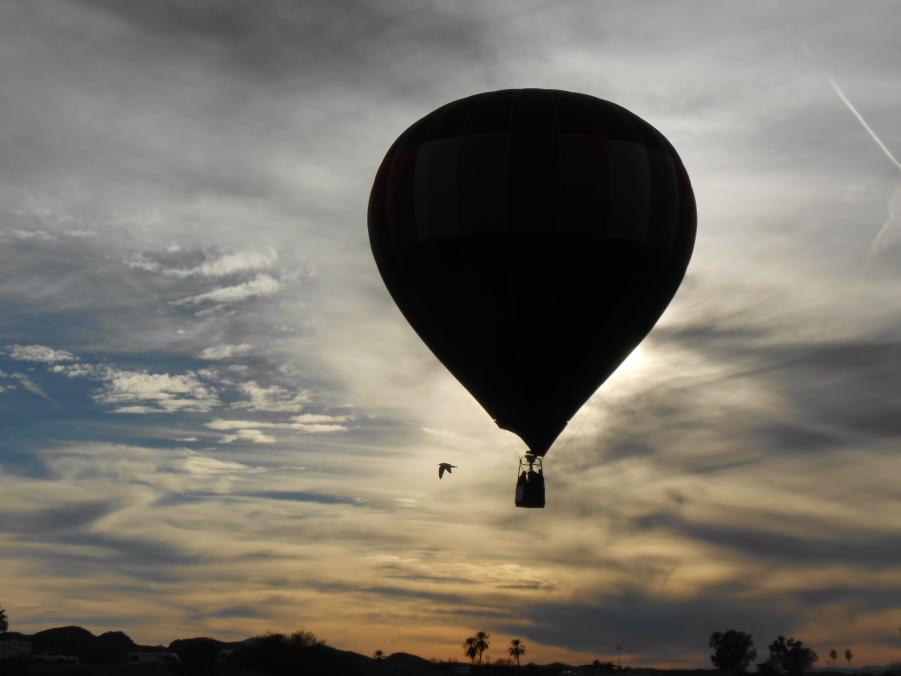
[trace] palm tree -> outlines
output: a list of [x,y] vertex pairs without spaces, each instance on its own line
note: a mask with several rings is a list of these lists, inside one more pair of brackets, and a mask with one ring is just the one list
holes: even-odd
[[385,656],[383,650],[379,649],[377,649],[374,653],[372,658],[379,662],[385,659]]
[[476,645],[479,655],[479,663],[482,664],[483,653],[487,651],[490,647],[489,639],[490,635],[484,631],[478,631],[476,634]]
[[5,609],[0,608],[0,633],[4,633],[8,631],[9,626],[7,617]]
[[475,659],[478,654],[477,639],[474,635],[465,639],[463,646],[465,655],[470,658],[473,664],[475,663]]
[[520,656],[526,652],[526,646],[522,643],[520,639],[512,639],[508,651],[509,654],[516,659],[517,666],[520,666]]
[[830,652],[830,658],[832,659],[833,667],[834,669],[836,666],[836,660],[838,655],[837,651],[833,648]]
[[853,657],[853,653],[850,649],[846,649],[844,656],[848,663],[849,671],[851,668],[851,662]]
[[476,647],[478,652],[479,664],[482,664],[482,654],[489,649],[490,645],[488,641],[490,635],[483,631],[479,631],[476,635]]

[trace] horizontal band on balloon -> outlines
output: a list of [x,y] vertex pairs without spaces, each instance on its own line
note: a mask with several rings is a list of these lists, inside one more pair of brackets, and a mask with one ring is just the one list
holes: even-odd
[[[389,160],[386,213],[392,249],[436,237],[527,233],[588,234],[627,240],[668,251],[677,246],[679,179],[676,163],[668,153],[633,142],[602,139],[581,135],[547,136],[545,144],[537,143],[535,134],[488,134],[458,138],[447,138],[401,149]],[[518,190],[514,201],[505,187],[511,184],[534,186],[529,191]]]

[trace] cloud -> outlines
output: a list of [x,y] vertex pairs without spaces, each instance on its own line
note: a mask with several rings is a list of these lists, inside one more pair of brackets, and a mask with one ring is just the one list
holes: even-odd
[[299,424],[338,423],[348,421],[350,416],[340,415],[336,416],[321,414],[301,414],[291,417],[293,422]]
[[241,272],[270,268],[276,264],[278,256],[274,249],[270,248],[262,251],[251,250],[224,255],[209,259],[194,268],[177,270],[171,269],[165,270],[164,274],[180,277],[197,276],[217,278]]
[[76,530],[91,526],[100,520],[122,508],[121,501],[109,499],[68,502],[62,505],[37,509],[32,511],[20,511],[9,513],[0,526],[0,530],[14,533],[43,534]]
[[[94,394],[94,399],[99,403],[110,405],[130,404],[135,401],[138,406],[131,406],[119,412],[135,413],[152,411],[170,413],[179,411],[188,412],[207,412],[220,404],[217,394],[211,387],[201,382],[193,372],[175,375],[151,373],[147,371],[131,371],[108,368],[103,373],[104,384],[101,390]],[[146,402],[154,406],[150,406],[139,402]]]
[[234,474],[251,470],[252,468],[244,464],[232,461],[225,461],[220,459],[193,453],[189,453],[183,463],[183,467],[189,474],[203,476],[207,476],[227,474]]
[[329,495],[320,493],[303,491],[286,491],[270,490],[244,493],[248,497],[253,497],[279,501],[302,502],[306,502],[330,505],[343,505],[362,506],[364,503],[357,498],[337,495]]
[[9,230],[13,236],[19,239],[26,240],[52,241],[56,238],[53,235],[42,230],[21,230],[13,228]]
[[128,414],[146,414],[163,412],[160,408],[148,406],[135,405],[133,406],[124,406],[113,409],[113,413]]
[[44,363],[51,363],[71,361],[76,361],[77,357],[70,352],[63,350],[59,350],[43,345],[12,345],[7,347],[8,353],[11,358],[18,361],[24,361]]
[[224,360],[239,356],[243,356],[252,350],[252,346],[248,344],[241,344],[237,345],[221,345],[205,348],[198,355],[200,359],[209,360]]
[[226,444],[238,441],[245,441],[256,444],[271,444],[276,442],[276,438],[270,435],[268,435],[257,429],[239,429],[233,434],[229,434],[222,437],[219,442]]
[[295,423],[290,426],[291,428],[301,432],[314,434],[346,431],[348,429],[345,425],[329,424],[317,424]]
[[329,427],[339,430],[347,429],[342,423],[349,421],[351,416],[339,415],[335,416],[320,414],[304,414],[297,416],[292,416],[291,422],[283,422],[266,420],[215,419],[205,423],[208,428],[222,431],[251,428],[266,428],[296,430],[305,430],[315,426]]
[[226,304],[239,302],[250,298],[270,296],[278,292],[282,287],[281,283],[268,274],[260,273],[252,280],[235,285],[220,288],[188,297],[175,302],[176,305],[195,304],[210,302]]
[[170,263],[176,258],[184,258],[186,254],[179,245],[174,248],[171,244],[166,251],[166,255],[158,254],[154,258],[150,252],[136,252],[125,258],[125,263],[131,268],[160,274],[167,278],[184,279],[193,277],[208,278],[219,278],[257,270],[272,268],[278,261],[278,255],[273,247],[262,250],[251,249],[228,254],[212,255],[208,251],[204,253],[205,260],[201,263],[190,267],[176,267]]
[[253,428],[272,425],[263,421],[214,419],[206,423],[206,426],[211,429],[222,431],[234,430],[238,429]]
[[217,418],[207,422],[206,427],[219,431],[234,431],[234,433],[226,435],[221,438],[221,443],[231,443],[237,441],[246,441],[258,444],[266,444],[275,443],[276,438],[262,432],[260,428],[282,430],[312,434],[321,434],[347,431],[348,427],[344,423],[350,420],[349,416],[340,415],[336,416],[320,414],[302,414],[291,418],[290,422],[266,420],[228,419]]
[[158,272],[161,268],[159,263],[150,259],[143,253],[136,253],[126,259],[125,263],[130,268],[151,272]]
[[311,393],[305,390],[298,392],[292,392],[280,386],[274,385],[266,387],[259,385],[255,380],[239,384],[239,389],[250,398],[232,403],[230,408],[253,411],[268,412],[299,412],[311,399]]
[[809,533],[789,530],[793,523],[784,524],[782,533],[775,526],[757,527],[751,525],[726,523],[718,520],[713,522],[691,521],[666,513],[661,513],[642,518],[640,528],[649,530],[663,529],[696,539],[718,548],[734,551],[761,559],[777,561],[786,565],[852,565],[864,568],[887,568],[897,564],[897,534],[891,531],[864,532],[838,527],[827,520],[813,526]]
[[87,363],[81,362],[73,364],[56,364],[49,368],[50,372],[64,375],[68,378],[94,378],[98,379],[103,378],[107,372],[105,367]]
[[525,610],[524,623],[505,623],[504,631],[523,635],[528,639],[588,652],[596,649],[599,635],[606,637],[607,651],[613,652],[613,645],[622,644],[624,652],[645,658],[653,653],[659,661],[684,659],[687,646],[702,644],[711,632],[735,626],[750,632],[756,637],[776,635],[797,622],[798,618],[785,609],[771,606],[767,600],[744,598],[737,589],[731,593],[726,589],[711,589],[687,599],[659,597],[640,590],[610,590],[604,597],[591,601],[581,599],[547,602],[537,600]]

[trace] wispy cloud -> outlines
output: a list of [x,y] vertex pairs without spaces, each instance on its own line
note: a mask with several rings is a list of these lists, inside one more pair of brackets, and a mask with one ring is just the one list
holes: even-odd
[[276,293],[282,288],[282,284],[269,274],[261,273],[252,280],[235,285],[223,287],[206,292],[190,296],[175,302],[176,305],[197,304],[208,302],[226,304],[240,302],[250,298],[270,296]]
[[276,441],[275,437],[263,433],[260,429],[279,430],[290,432],[299,432],[305,434],[323,434],[348,431],[349,427],[347,423],[351,420],[350,416],[342,415],[308,414],[294,416],[288,421],[236,419],[228,419],[216,418],[205,423],[207,427],[214,430],[233,432],[222,437],[222,443],[231,443],[235,441],[248,441],[254,443],[272,443]]
[[73,361],[78,360],[72,353],[65,350],[60,350],[42,345],[12,345],[7,347],[8,354],[13,360],[46,363],[51,363]]
[[198,355],[200,359],[207,360],[225,360],[245,355],[252,350],[252,346],[248,344],[240,344],[238,345],[221,345],[205,348]]
[[244,441],[256,444],[271,444],[276,442],[276,437],[265,434],[261,430],[252,428],[241,428],[230,434],[223,436],[220,440],[221,443],[228,444],[237,441]]
[[180,277],[199,276],[216,278],[243,272],[271,268],[278,261],[278,255],[274,249],[270,248],[262,251],[251,250],[229,254],[211,258],[196,267],[185,269],[166,269],[164,274]]
[[136,252],[126,258],[125,263],[131,268],[156,273],[170,278],[183,279],[194,277],[215,279],[247,272],[272,268],[278,261],[278,253],[271,247],[260,250],[253,249],[225,254],[206,254],[203,262],[190,267],[176,267],[163,261],[172,258],[172,254],[182,254],[182,248],[169,246],[166,252],[168,256],[159,255],[155,256],[149,252]]
[[299,412],[310,400],[312,394],[308,391],[293,392],[278,385],[263,386],[254,381],[239,383],[239,390],[249,398],[231,403],[231,408],[244,410],[264,412]]
[[182,465],[187,472],[193,475],[208,476],[239,473],[250,471],[254,471],[252,467],[238,462],[222,460],[217,458],[202,455],[194,453],[189,453]]

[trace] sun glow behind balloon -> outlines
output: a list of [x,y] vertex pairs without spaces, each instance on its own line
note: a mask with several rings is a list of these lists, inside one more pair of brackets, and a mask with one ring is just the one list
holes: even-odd
[[641,347],[639,346],[634,349],[619,366],[615,372],[613,378],[617,375],[625,375],[639,370],[646,365],[646,359]]

